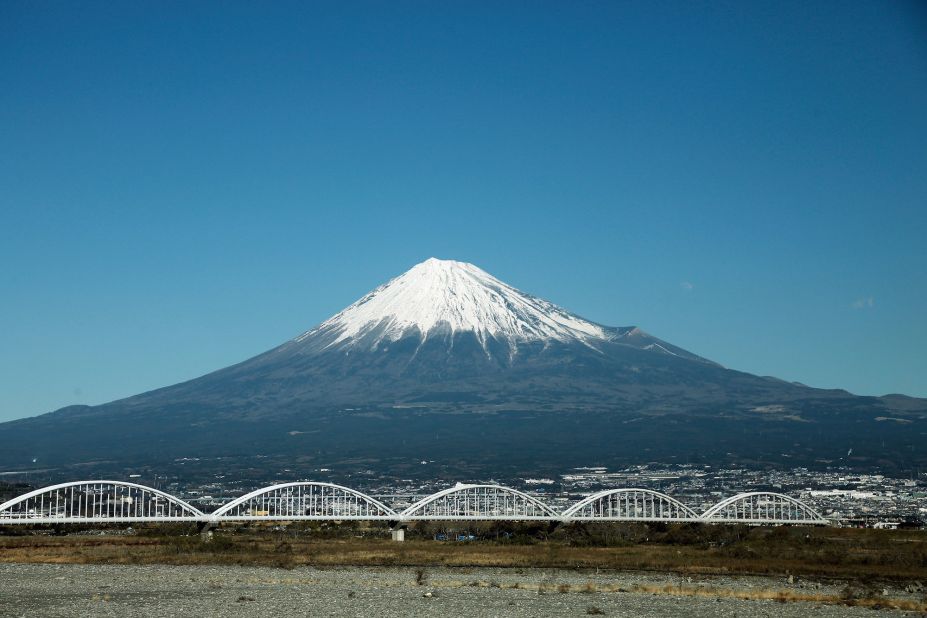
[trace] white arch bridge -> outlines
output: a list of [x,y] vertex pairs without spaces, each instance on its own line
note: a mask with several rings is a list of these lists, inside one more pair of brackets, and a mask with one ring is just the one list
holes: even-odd
[[601,491],[584,498],[561,512],[557,512],[538,498],[508,487],[488,484],[460,484],[428,496],[399,511],[362,492],[335,484],[311,481],[284,483],[258,489],[231,501],[210,513],[205,513],[181,499],[156,489],[123,481],[98,480],[71,482],[40,488],[0,504],[0,525],[15,524],[113,523],[134,522],[195,522],[209,524],[256,521],[345,520],[384,521],[394,525],[415,521],[472,521],[476,520],[574,522],[616,521],[826,525],[830,522],[798,499],[772,492],[741,493],[723,500],[700,514],[681,502],[665,494],[648,489],[624,488]]

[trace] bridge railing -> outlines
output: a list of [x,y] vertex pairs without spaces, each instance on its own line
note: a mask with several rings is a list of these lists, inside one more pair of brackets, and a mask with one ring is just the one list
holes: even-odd
[[829,523],[826,519],[809,506],[794,498],[774,492],[748,492],[729,497],[710,508],[700,517],[702,521],[713,522],[809,524],[814,525]]
[[258,489],[223,506],[209,516],[212,521],[309,520],[394,520],[398,518],[393,510],[374,498],[361,492],[335,484],[319,482],[292,482]]
[[698,515],[683,503],[665,494],[648,489],[630,488],[621,488],[602,491],[591,495],[565,510],[562,517],[571,521],[690,521],[698,519]]
[[700,514],[671,496],[650,489],[632,488],[609,489],[589,495],[561,512],[556,511],[536,497],[505,486],[482,484],[460,484],[420,499],[399,512],[372,496],[344,486],[314,481],[284,483],[258,489],[236,499],[207,514],[179,498],[153,488],[122,481],[98,480],[72,482],[41,488],[0,504],[0,524],[187,521],[209,523],[232,521],[366,520],[397,523],[426,520],[476,520],[576,522],[585,521],[695,522],[724,523],[826,525],[829,521],[799,499],[773,492],[746,492],[723,500]]
[[70,482],[41,488],[0,504],[0,524],[19,523],[49,523],[175,521],[199,521],[205,516],[202,512],[179,498],[152,488],[128,482],[105,480]]
[[498,485],[458,484],[458,485],[426,497],[410,506],[400,513],[400,521],[427,520],[503,520],[513,521],[536,520],[557,520],[560,516],[548,506],[536,498],[514,489]]

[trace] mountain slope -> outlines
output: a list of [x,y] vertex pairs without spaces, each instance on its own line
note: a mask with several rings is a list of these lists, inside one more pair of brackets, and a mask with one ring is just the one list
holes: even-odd
[[859,397],[729,370],[633,327],[609,327],[590,322],[551,303],[523,293],[470,264],[430,259],[368,294],[318,326],[264,354],[190,381],[96,407],[81,406],[0,425],[0,464],[12,468],[100,461],[102,466],[161,465],[182,457],[276,457],[289,469],[361,461],[404,470],[410,460],[434,457],[450,466],[484,466],[488,473],[512,464],[532,475],[540,468],[639,461],[643,459],[748,463],[752,465],[828,465],[854,451],[853,465],[903,468],[926,460],[927,402],[915,399]]

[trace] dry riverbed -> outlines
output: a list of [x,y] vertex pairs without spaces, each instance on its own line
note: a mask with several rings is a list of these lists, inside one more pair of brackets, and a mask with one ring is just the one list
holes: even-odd
[[243,616],[266,615],[301,616],[357,616],[385,618],[391,616],[569,616],[592,615],[665,618],[764,617],[909,616],[922,614],[889,608],[889,599],[908,602],[912,610],[924,595],[899,588],[886,589],[854,606],[836,601],[847,596],[846,584],[763,576],[683,576],[670,574],[566,569],[431,567],[299,567],[290,570],[264,567],[200,565],[190,566],[140,565],[43,564],[0,564],[0,616]]

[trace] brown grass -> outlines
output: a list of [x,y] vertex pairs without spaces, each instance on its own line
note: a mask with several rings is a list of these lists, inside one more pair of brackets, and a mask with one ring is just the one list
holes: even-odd
[[927,601],[881,597],[850,598],[840,595],[771,588],[737,589],[712,586],[690,586],[661,584],[657,585],[631,585],[627,588],[617,584],[598,584],[592,582],[576,585],[563,583],[557,584],[546,582],[524,582],[504,583],[481,581],[465,582],[457,580],[437,580],[429,584],[435,588],[456,588],[467,586],[486,588],[508,588],[542,593],[553,593],[566,594],[575,593],[586,594],[597,593],[601,594],[634,593],[651,595],[733,599],[754,601],[769,600],[783,603],[802,602],[825,604],[867,607],[873,609],[885,608],[909,611],[927,611]]
[[334,539],[317,533],[280,532],[258,527],[242,531],[221,529],[207,542],[194,532],[185,536],[153,529],[134,536],[0,536],[0,562],[97,563],[124,564],[236,564],[291,568],[302,565],[329,566],[360,565],[383,566],[407,566],[596,568],[626,570],[645,570],[691,574],[755,574],[807,576],[865,580],[873,578],[891,580],[927,579],[927,532],[839,529],[743,529],[722,527],[650,529],[645,536],[617,546],[598,546],[576,541],[590,538],[590,531],[566,531],[549,539],[520,544],[485,541],[468,543],[438,542],[414,537],[401,544],[355,528],[353,533],[369,535],[364,539],[341,533]]
[[742,600],[771,600],[781,602],[805,602],[866,607],[874,609],[884,608],[911,611],[927,611],[927,602],[907,599],[874,598],[849,599],[842,596],[827,594],[819,594],[779,589],[759,589],[749,590],[703,587],[634,585],[630,591],[652,594],[693,597],[718,598],[730,598]]
[[866,607],[874,609],[884,608],[911,611],[927,611],[927,601],[881,597],[849,598],[839,595],[771,588],[749,589],[722,588],[714,586],[650,585],[632,585],[627,588],[617,585],[588,582],[580,585],[525,582],[502,584],[495,582],[478,581],[467,583],[460,581],[449,581],[439,580],[430,584],[436,588],[458,588],[466,585],[485,588],[509,588],[544,593],[556,592],[560,594],[579,593],[583,594],[600,593],[604,594],[625,593],[633,593],[653,595],[712,598],[726,598],[742,600],[770,600],[784,603],[799,602]]
[[[524,544],[486,542],[448,543],[414,539],[398,544],[380,536],[325,538],[254,528],[244,531],[219,529],[208,542],[195,533],[184,536],[152,529],[137,536],[0,536],[0,562],[143,564],[213,564],[266,566],[291,568],[302,565],[325,566],[414,566],[415,584],[436,587],[509,587],[541,593],[580,594],[605,593],[632,593],[790,602],[808,602],[927,612],[927,600],[895,599],[873,593],[878,581],[927,580],[927,533],[838,529],[727,531],[733,536],[726,542],[680,541],[680,531],[668,532],[668,538],[653,536],[627,544],[602,547],[574,544],[568,536]],[[521,581],[507,585],[489,581],[433,581],[426,568],[433,566],[459,567],[464,574],[466,567],[487,567],[643,570],[689,574],[724,574],[795,575],[850,582],[842,595],[804,590],[766,588],[752,589],[678,585],[640,585],[625,587],[588,582],[581,584]]]

